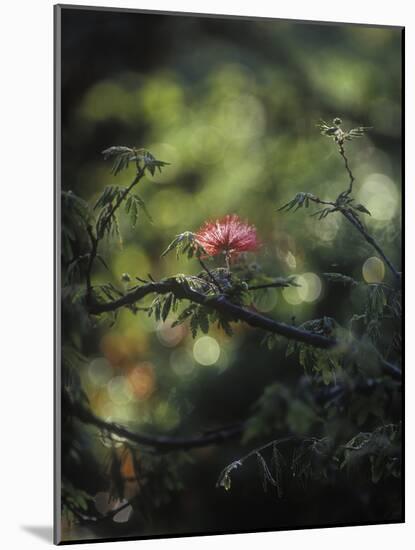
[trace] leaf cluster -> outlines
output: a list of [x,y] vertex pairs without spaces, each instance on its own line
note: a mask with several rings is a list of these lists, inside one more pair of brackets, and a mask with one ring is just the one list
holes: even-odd
[[341,466],[342,469],[353,470],[367,466],[370,467],[371,478],[373,483],[377,483],[383,478],[391,476],[399,478],[401,474],[401,423],[383,425],[370,432],[361,432],[355,436],[344,445]]
[[163,167],[170,163],[158,160],[147,150],[142,148],[137,149],[124,146],[113,146],[102,151],[105,160],[111,160],[113,161],[111,172],[116,175],[123,170],[128,169],[130,163],[134,163],[137,169],[137,172],[147,170],[153,177],[157,168],[161,174],[161,172]]
[[342,121],[339,117],[335,117],[331,125],[322,120],[316,125],[320,130],[321,134],[331,138],[338,144],[342,146],[345,141],[350,141],[357,138],[363,137],[367,131],[371,129],[370,127],[360,126],[353,128],[349,130],[345,130],[341,127]]
[[181,255],[186,255],[189,260],[194,257],[199,258],[206,253],[203,248],[198,242],[195,234],[189,231],[187,231],[177,235],[164,251],[161,255],[163,257],[171,251],[175,249],[177,258]]

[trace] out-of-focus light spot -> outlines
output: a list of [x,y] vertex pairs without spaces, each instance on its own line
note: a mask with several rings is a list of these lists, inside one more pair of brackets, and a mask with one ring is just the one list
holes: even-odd
[[108,360],[102,357],[92,360],[88,367],[88,376],[90,380],[94,385],[99,387],[104,385],[112,378],[113,370]]
[[220,347],[217,341],[213,337],[209,336],[202,336],[195,341],[193,348],[193,354],[195,359],[198,363],[202,365],[207,366],[215,364],[218,360],[220,356]]
[[99,416],[104,417],[108,417],[112,415],[114,411],[114,404],[110,401],[108,397],[108,393],[106,387],[102,387],[92,396],[90,396],[90,401],[91,409]]
[[285,261],[287,265],[290,269],[296,269],[297,264],[296,259],[294,255],[291,251],[288,251],[285,257]]
[[[128,521],[132,513],[133,509],[131,505],[128,505],[113,516],[113,521],[117,523],[124,523]],[[120,501],[118,507],[123,506],[121,505],[127,504],[128,501],[124,500]]]
[[302,286],[297,287],[297,291],[300,298],[304,301],[308,302],[312,302],[316,301],[319,297],[321,293],[322,289],[322,284],[320,278],[314,273],[309,272],[301,275],[296,278],[296,282]]
[[129,358],[129,350],[125,338],[119,334],[111,332],[103,336],[100,343],[100,348],[102,352],[108,360],[113,366],[117,365]]
[[297,287],[287,287],[282,290],[282,293],[284,298],[286,302],[292,305],[298,305],[302,303],[303,301],[298,291],[300,289]]
[[111,401],[117,405],[123,405],[129,403],[133,398],[133,390],[129,382],[126,377],[122,376],[116,376],[109,381],[107,385],[107,391]]
[[[125,246],[118,253],[114,254],[113,271],[118,275],[126,271],[132,275],[139,273],[146,273],[151,270],[151,262],[145,251],[135,244],[130,246]],[[146,223],[144,216],[143,218],[143,223]]]
[[240,158],[239,154],[232,153],[233,150],[229,147],[226,155],[223,161],[224,172],[226,172],[226,188],[223,187],[222,183],[218,180],[215,187],[219,189],[224,201],[229,200],[236,193],[242,193],[246,190],[255,187],[264,170],[264,161],[260,154],[255,151],[250,152],[245,158]]
[[251,139],[258,137],[264,133],[265,125],[265,117],[264,108],[262,104],[254,95],[243,94],[223,102],[221,109],[221,115],[220,119],[223,125],[223,129],[228,134],[231,140],[238,140]]
[[162,429],[166,430],[170,430],[178,426],[181,419],[180,414],[177,408],[172,404],[166,401],[161,401],[157,406],[154,411],[154,420],[157,425]]
[[307,223],[313,234],[320,240],[326,242],[330,242],[335,239],[339,229],[341,221],[340,216],[330,215],[321,220],[317,220],[314,218],[308,218]]
[[385,273],[385,268],[384,264],[382,260],[376,257],[369,257],[364,263],[362,268],[362,272],[364,280],[368,283],[378,283],[383,281]]
[[109,81],[101,81],[88,90],[82,101],[80,112],[82,116],[91,121],[101,121],[109,118],[113,118],[124,121],[126,123],[130,122],[136,117],[138,112],[134,96],[126,89],[118,83]]
[[134,461],[131,454],[129,453],[125,454],[122,458],[121,471],[122,476],[126,479],[135,477],[135,472]]
[[389,221],[394,217],[398,209],[399,197],[399,193],[394,183],[390,178],[383,174],[372,174],[367,177],[358,193],[357,200],[361,203],[369,210],[373,219],[380,221]]
[[128,381],[132,390],[133,396],[139,400],[146,400],[151,396],[155,388],[155,381],[154,370],[150,362],[143,362],[131,370],[128,374]]
[[170,364],[175,374],[179,376],[187,376],[191,374],[194,370],[195,366],[193,358],[189,352],[185,350],[181,349],[177,349],[172,352],[170,356]]
[[146,119],[155,124],[157,128],[166,128],[170,128],[175,125],[177,126],[181,118],[184,105],[184,99],[183,90],[172,74],[167,74],[155,73],[152,78],[147,80],[145,84],[141,87],[135,99],[136,103],[136,110],[138,104],[143,109]]
[[400,136],[401,128],[401,108],[399,104],[391,101],[385,97],[382,97],[376,100],[371,101],[370,110],[371,119],[374,127],[384,133],[394,136]]
[[[178,190],[173,191],[167,187],[163,187],[157,195],[157,202],[154,197],[149,208],[153,210],[157,209],[157,221],[162,227],[169,228],[176,227],[182,216],[186,216],[188,214],[190,206],[190,199],[188,195]],[[174,204],[175,208],[172,208],[172,204]]]
[[255,295],[253,303],[258,310],[264,312],[268,312],[272,310],[276,306],[278,298],[276,290],[271,288],[267,289],[263,289],[255,291]]
[[[126,499],[121,500],[119,499],[113,499],[109,492],[99,492],[94,496],[95,506],[96,510],[102,515],[106,515],[111,512],[119,508],[128,502]],[[133,509],[130,504],[117,513],[113,518],[114,521],[119,523],[128,521]]]
[[346,56],[340,54],[334,57],[327,51],[316,57],[307,65],[308,76],[313,83],[314,89],[322,92],[325,96],[338,103],[349,107],[357,105],[361,97],[362,90],[367,89],[368,83],[368,79],[367,70],[360,60],[354,59],[350,56]]
[[94,496],[95,506],[98,512],[103,515],[106,515],[110,509],[113,501],[110,496],[111,495],[107,492],[99,492]]
[[192,146],[190,149],[196,161],[205,165],[215,164],[222,161],[225,154],[225,150],[223,137],[216,127],[208,125],[196,126],[191,133],[191,142]]
[[179,325],[175,327],[172,327],[172,321],[167,321],[164,323],[160,323],[157,330],[157,336],[159,340],[164,346],[169,347],[174,347],[178,345],[185,335],[186,328],[183,325]]

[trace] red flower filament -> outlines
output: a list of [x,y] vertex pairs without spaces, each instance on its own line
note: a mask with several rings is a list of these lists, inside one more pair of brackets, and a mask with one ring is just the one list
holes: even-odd
[[233,214],[224,217],[215,221],[208,221],[200,228],[196,235],[196,240],[203,248],[209,256],[216,256],[223,253],[227,258],[233,258],[242,252],[253,251],[260,247],[255,226],[249,224],[241,220],[237,215]]

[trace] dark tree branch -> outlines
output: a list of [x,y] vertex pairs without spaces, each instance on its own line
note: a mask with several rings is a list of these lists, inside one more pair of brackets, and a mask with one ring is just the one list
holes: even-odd
[[[369,234],[362,223],[353,215],[349,209],[341,207],[339,203],[339,209],[349,222],[352,223],[365,239],[378,253],[384,260],[395,277],[400,281],[400,275],[392,263],[388,258],[374,238]],[[336,202],[340,203],[340,200],[343,199],[351,194],[353,189],[353,184],[355,180],[351,169],[349,165],[347,156],[346,156],[344,147],[342,142],[338,142],[338,150],[344,162],[345,168],[349,176],[349,186],[346,192],[341,193]]]
[[271,283],[266,283],[248,286],[248,290],[260,290],[270,288],[286,288],[292,286],[292,285],[288,283],[274,282],[269,282]]
[[[118,299],[104,303],[91,303],[88,310],[92,314],[98,314],[115,311],[120,308],[131,306],[148,295],[154,293],[160,294],[173,293],[178,299],[186,299],[217,311],[240,321],[244,321],[249,325],[305,344],[324,349],[331,349],[337,346],[338,342],[334,339],[268,318],[231,302],[224,296],[207,296],[187,288],[174,279],[158,282],[149,282],[137,288]],[[401,369],[379,357],[380,362],[385,373],[397,379],[401,377]]]
[[91,247],[89,255],[88,263],[86,271],[86,280],[87,296],[90,297],[92,293],[92,286],[91,279],[93,264],[97,255],[98,249],[98,238],[94,234],[91,225],[87,225],[87,230],[91,243]]
[[[368,232],[361,221],[353,213],[352,207],[349,205],[354,201],[349,197],[350,191],[350,186],[349,190],[342,192],[335,201],[330,201],[322,200],[318,197],[310,193],[298,193],[294,199],[278,210],[291,210],[297,204],[295,211],[302,207],[305,200],[315,202],[313,203],[324,205],[327,207],[312,214],[312,216],[317,216],[321,219],[334,212],[340,212],[360,233],[364,238],[378,253],[383,259],[397,280],[400,281],[400,274],[386,255],[380,246],[372,236]],[[354,180],[351,180],[351,185]]]
[[231,302],[224,296],[207,296],[185,287],[174,279],[167,280],[159,282],[151,282],[139,287],[120,298],[106,303],[94,303],[89,306],[90,314],[97,314],[114,311],[124,306],[131,306],[149,294],[155,293],[160,294],[173,293],[178,299],[186,299],[217,311],[238,320],[246,322],[250,326],[258,328],[317,347],[327,349],[335,347],[337,342],[333,339],[273,320]]
[[139,445],[153,448],[165,452],[177,450],[181,450],[202,447],[220,443],[238,437],[242,434],[244,427],[244,423],[238,424],[195,436],[187,437],[179,437],[160,435],[147,435],[134,432],[119,424],[103,420],[98,417],[88,409],[81,405],[73,404],[70,413],[84,423],[92,425],[101,430],[117,436]]

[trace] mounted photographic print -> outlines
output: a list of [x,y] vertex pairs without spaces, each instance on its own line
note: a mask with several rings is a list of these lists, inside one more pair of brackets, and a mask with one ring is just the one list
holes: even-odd
[[56,370],[55,375],[55,544],[404,522],[402,467],[402,353],[403,28],[382,26],[156,12],[60,5],[55,7]]

